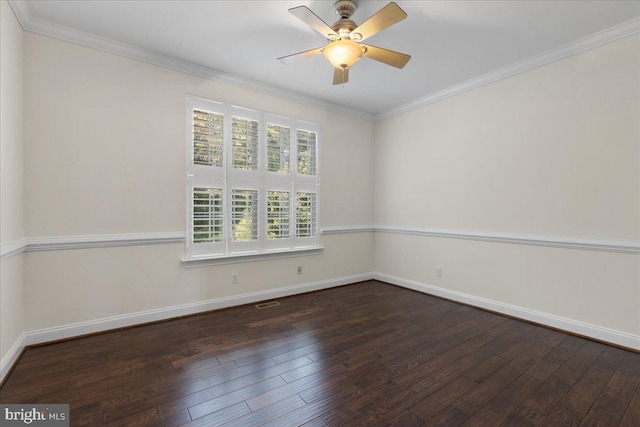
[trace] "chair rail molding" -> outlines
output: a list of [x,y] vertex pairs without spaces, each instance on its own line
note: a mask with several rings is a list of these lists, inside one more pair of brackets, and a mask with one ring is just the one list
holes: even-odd
[[183,243],[185,239],[185,233],[181,232],[157,232],[153,233],[116,234],[100,235],[59,236],[27,238],[1,245],[0,254],[0,259],[3,260],[27,252],[54,251],[60,250],[114,247],[149,245],[179,243]]
[[[321,227],[321,235],[330,235],[364,233],[381,233],[427,237],[446,238],[526,245],[542,246],[558,248],[611,252],[634,254],[640,254],[640,241],[632,240],[596,238],[552,235],[540,235],[517,233],[494,232],[437,228],[422,228],[399,226],[350,225],[348,226],[333,226]],[[0,259],[4,260],[24,252],[31,252],[112,247],[183,243],[186,237],[185,232],[166,232],[94,235],[61,236],[26,238],[11,242],[3,243],[0,247]]]
[[331,226],[321,227],[321,234],[324,235],[345,234],[360,233],[374,232],[375,228],[370,225],[351,225],[347,226]]
[[23,239],[18,240],[6,243],[2,243],[0,246],[0,261],[10,258],[14,256],[22,254],[26,249],[28,245],[28,240],[23,238]]
[[640,254],[640,241],[632,240],[579,237],[552,235],[541,235],[499,232],[490,232],[470,230],[462,230],[438,228],[420,228],[397,226],[376,226],[374,230],[378,233],[385,233],[426,237],[448,238],[525,245],[542,246],[558,248],[613,252],[635,254]]

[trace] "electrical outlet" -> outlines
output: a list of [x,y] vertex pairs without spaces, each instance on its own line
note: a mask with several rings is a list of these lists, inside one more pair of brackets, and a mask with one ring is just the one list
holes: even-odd
[[437,267],[436,270],[436,277],[442,277],[442,269],[441,267]]
[[238,284],[238,273],[232,273],[232,284]]
[[302,275],[302,266],[297,266],[297,273],[298,275]]

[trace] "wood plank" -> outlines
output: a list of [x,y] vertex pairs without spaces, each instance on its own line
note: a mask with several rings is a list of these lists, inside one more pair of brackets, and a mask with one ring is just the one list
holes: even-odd
[[189,413],[192,419],[196,419],[213,412],[217,411],[233,404],[238,403],[252,397],[260,394],[268,390],[273,389],[280,385],[284,384],[284,380],[278,376],[253,384],[249,387],[246,387],[223,395],[192,406],[188,408]]
[[585,402],[592,403],[596,400],[612,377],[618,366],[625,356],[624,351],[613,347],[609,347],[604,349],[589,368],[575,384],[569,392]]
[[450,405],[441,411],[436,415],[434,417],[430,418],[427,424],[429,427],[442,426],[442,427],[457,426],[463,425],[468,419],[468,415],[464,412],[455,407]]
[[239,402],[239,403],[229,406],[198,419],[185,424],[183,425],[186,427],[208,427],[221,425],[239,418],[244,415],[252,413],[251,412],[247,405],[243,402]]
[[327,426],[323,419],[320,417],[318,417],[301,425],[300,427],[325,427]]
[[[268,406],[252,412],[232,420],[229,424],[229,426],[238,426],[243,427],[253,425],[260,425],[276,419],[300,407],[305,406],[305,402],[297,395],[293,395]],[[307,420],[301,419],[299,423],[300,424]]]
[[616,425],[620,424],[629,404],[605,393],[601,393],[591,408],[587,415],[591,418],[607,424]]
[[411,407],[410,411],[425,421],[427,421],[462,396],[474,388],[478,384],[462,375],[429,395]]
[[567,393],[571,386],[555,376],[551,376],[537,389],[536,395],[529,398],[522,403],[507,419],[505,423],[509,425],[539,425]]
[[640,369],[637,368],[640,366],[640,354],[628,352],[625,352],[625,357],[622,362],[618,365],[616,371],[606,386],[603,392],[625,402],[629,402],[633,397],[635,392],[640,384]]
[[640,390],[635,392],[635,394],[630,403],[620,424],[620,426],[629,427],[636,427],[640,425]]
[[[284,380],[278,375],[296,367],[309,363],[309,359],[303,358],[299,358],[291,361],[287,364],[274,365],[261,370],[251,371],[245,371],[245,375],[235,374],[221,380],[229,379],[230,381],[220,383],[213,387],[208,388],[188,394],[184,393],[177,399],[167,400],[163,403],[158,404],[158,410],[161,415],[186,408],[190,408],[208,401],[224,401],[228,396],[233,400],[231,403],[238,402],[232,398],[239,393],[243,396],[243,400],[262,393],[268,390],[285,384]],[[254,392],[248,395],[247,392]],[[239,371],[244,368],[238,368]]]
[[557,404],[542,424],[542,426],[554,426],[558,425],[569,426],[579,426],[585,416],[590,408],[590,404],[572,395],[566,394]]
[[[522,375],[515,380],[512,384],[490,400],[489,402],[482,410],[491,413],[491,424],[497,425],[501,423],[511,415],[524,401],[532,396],[535,396],[541,384],[541,381],[533,377]],[[471,419],[473,421],[477,414],[475,413]]]
[[583,420],[580,425],[580,427],[609,427],[612,425],[602,422],[601,420],[591,417],[588,414]]
[[158,421],[156,409],[154,408],[149,408],[113,422],[106,422],[103,420],[102,426],[122,426],[124,425],[129,426],[149,426],[156,425]]

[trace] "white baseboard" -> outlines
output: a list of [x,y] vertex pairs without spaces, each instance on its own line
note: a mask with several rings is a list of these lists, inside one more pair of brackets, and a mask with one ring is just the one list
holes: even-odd
[[26,332],[19,337],[0,363],[0,382],[3,380],[26,346],[64,339],[162,320],[224,308],[293,295],[340,286],[372,279],[372,273],[361,274],[280,288],[191,303],[99,319]]
[[19,337],[0,363],[0,381],[3,380],[26,346],[141,324],[219,309],[325,289],[373,279],[436,296],[478,307],[595,339],[640,351],[640,336],[630,334],[503,303],[410,280],[376,272],[349,276],[304,284],[180,305],[99,319],[26,332]]
[[208,300],[127,314],[71,324],[50,328],[31,331],[25,333],[24,346],[42,343],[131,326],[219,309],[272,299],[324,289],[372,279],[372,273],[366,273],[304,284]]
[[14,343],[7,353],[0,362],[0,383],[2,382],[21,354],[25,346],[25,333],[22,333]]
[[640,336],[635,335],[561,317],[504,303],[430,285],[381,273],[373,272],[374,279],[417,291],[496,312],[587,337],[632,349],[640,350]]
[[224,308],[246,304],[340,286],[373,279],[372,273],[361,274],[274,289],[191,303],[99,319],[26,332],[19,337],[0,363],[0,382],[3,380],[26,346],[64,339],[157,321]]

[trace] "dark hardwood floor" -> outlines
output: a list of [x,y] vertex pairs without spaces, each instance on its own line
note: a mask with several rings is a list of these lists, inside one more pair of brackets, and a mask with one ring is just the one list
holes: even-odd
[[372,281],[280,299],[280,306],[260,310],[249,305],[27,349],[0,391],[1,403],[70,403],[72,425],[141,425],[334,426],[384,425],[389,426],[534,426],[578,425],[587,426],[640,426],[640,354],[381,283]]

